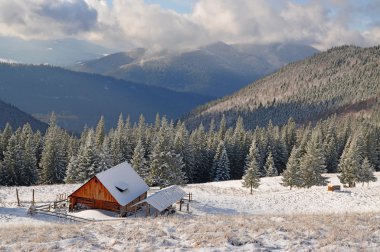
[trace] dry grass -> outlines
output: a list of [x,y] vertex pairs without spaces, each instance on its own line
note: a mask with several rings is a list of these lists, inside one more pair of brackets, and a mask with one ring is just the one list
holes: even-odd
[[76,225],[60,224],[16,225],[12,224],[1,227],[0,232],[0,251],[63,251],[67,250],[84,251],[142,251],[182,249],[187,250],[196,250],[202,248],[228,250],[248,249],[265,250],[271,250],[276,249],[292,251],[299,250],[345,251],[350,250],[354,251],[361,250],[371,251],[380,249],[380,214],[374,213],[370,214],[350,214],[336,215],[332,214],[316,215],[281,216],[221,216],[183,217],[162,217],[154,219],[129,219],[117,222],[106,222]]

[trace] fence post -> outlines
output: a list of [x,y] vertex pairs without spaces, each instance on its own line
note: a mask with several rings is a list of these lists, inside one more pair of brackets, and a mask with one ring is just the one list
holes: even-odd
[[18,207],[20,207],[20,203],[18,190],[16,187],[16,191],[17,203]]
[[32,206],[34,206],[35,202],[35,192],[33,188],[32,190]]

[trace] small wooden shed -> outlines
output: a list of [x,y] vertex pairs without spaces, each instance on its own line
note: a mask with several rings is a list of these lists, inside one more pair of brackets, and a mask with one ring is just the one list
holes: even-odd
[[96,175],[71,194],[69,198],[70,205],[69,206],[70,211],[77,207],[83,207],[108,210],[118,212],[122,215],[124,215],[128,212],[134,212],[136,207],[134,205],[142,200],[146,199],[149,187],[131,166],[129,163],[125,162],[118,165]]

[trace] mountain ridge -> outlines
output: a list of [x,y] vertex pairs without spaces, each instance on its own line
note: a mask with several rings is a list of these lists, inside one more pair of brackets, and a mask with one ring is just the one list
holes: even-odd
[[42,120],[46,120],[53,110],[57,115],[59,124],[68,130],[81,131],[86,124],[92,126],[96,124],[102,114],[111,125],[115,124],[120,113],[131,116],[131,122],[137,121],[140,114],[144,114],[148,122],[154,120],[156,114],[167,115],[169,119],[175,119],[181,115],[188,112],[196,106],[210,100],[211,97],[188,93],[181,93],[158,87],[153,87],[99,75],[69,71],[59,67],[0,63],[0,91],[0,99],[12,104]]
[[112,54],[102,58],[79,63],[68,68],[72,70],[101,74],[135,82],[154,86],[158,86],[178,91],[192,92],[220,97],[233,92],[259,78],[271,73],[277,69],[290,62],[296,61],[312,55],[319,51],[309,46],[293,44],[272,44],[264,45],[242,44],[234,44],[230,45],[222,42],[219,42],[196,49],[173,53],[164,53],[154,56],[149,56],[149,52],[142,48],[127,52]]
[[5,125],[8,123],[15,129],[19,127],[21,127],[28,122],[31,126],[33,130],[39,130],[43,132],[47,129],[48,125],[38,120],[32,116],[22,111],[16,107],[1,100],[0,101],[0,129],[4,129]]
[[361,48],[354,46],[343,46],[333,48],[315,55],[304,60],[287,65],[271,75],[265,77],[230,95],[200,106],[188,114],[185,119],[188,124],[194,126],[200,123],[209,124],[212,118],[219,120],[224,113],[229,124],[233,124],[239,114],[250,128],[266,125],[270,120],[279,125],[286,123],[287,119],[292,116],[298,123],[313,121],[335,114],[339,115],[369,112],[379,107],[378,100],[380,92],[380,76],[377,72],[380,62],[380,47]]

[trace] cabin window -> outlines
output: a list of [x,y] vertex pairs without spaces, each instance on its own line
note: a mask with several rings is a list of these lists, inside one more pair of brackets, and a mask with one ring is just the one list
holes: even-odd
[[95,183],[98,183],[98,181],[99,180],[95,179]]

